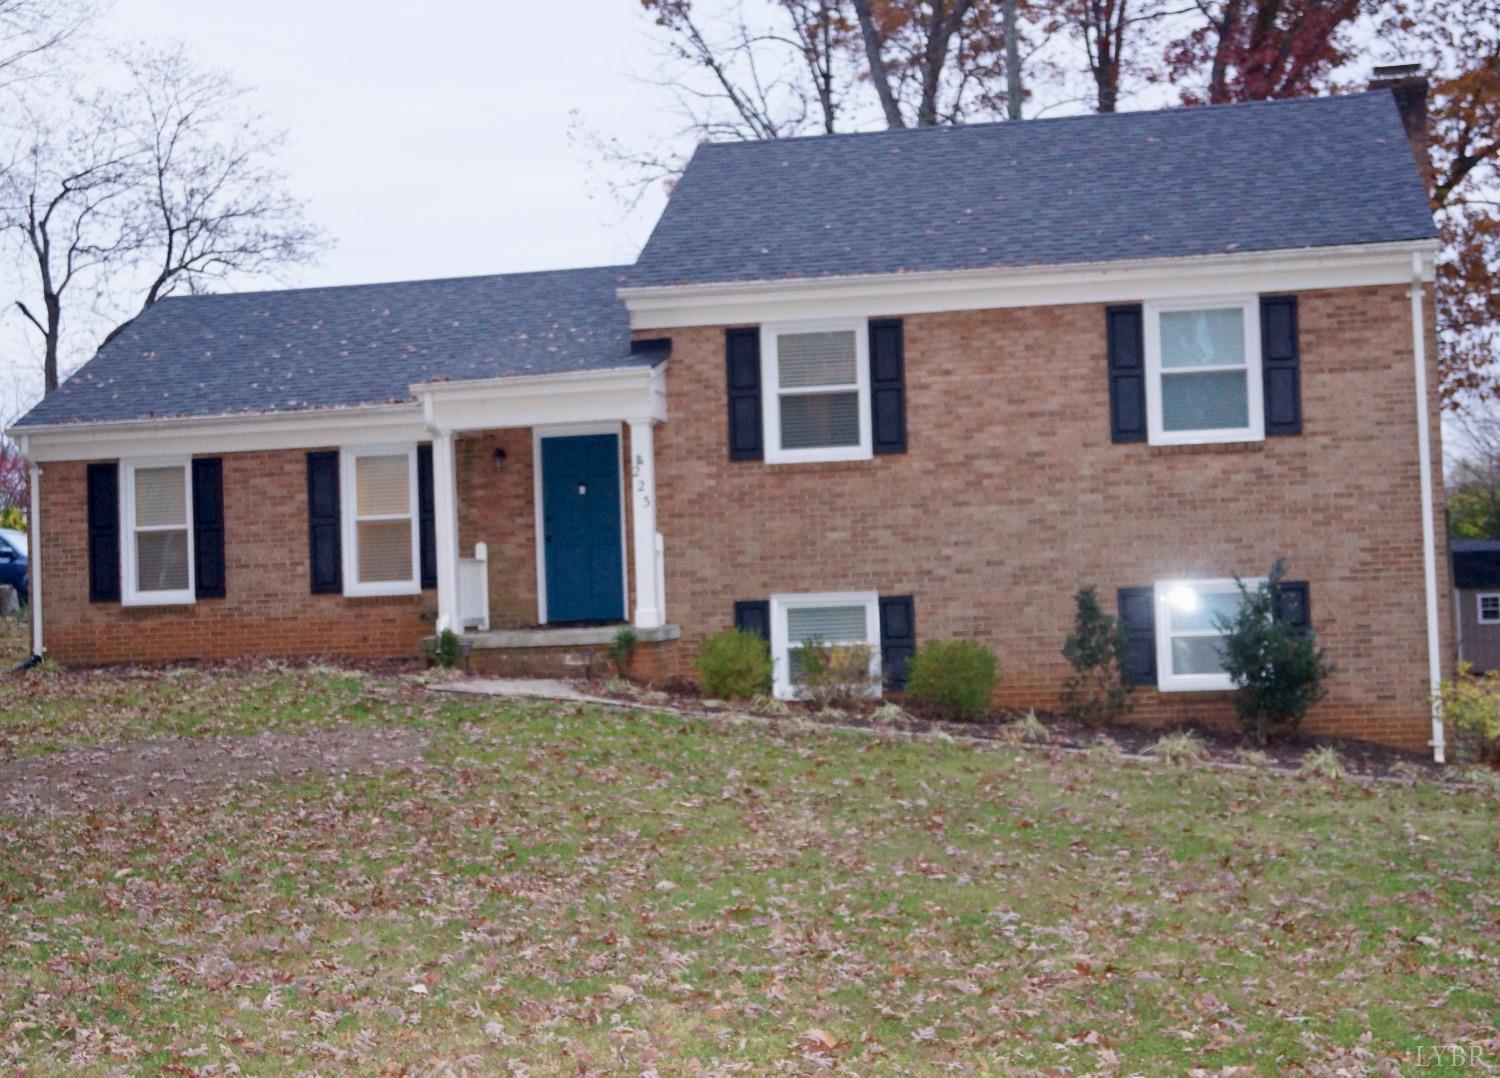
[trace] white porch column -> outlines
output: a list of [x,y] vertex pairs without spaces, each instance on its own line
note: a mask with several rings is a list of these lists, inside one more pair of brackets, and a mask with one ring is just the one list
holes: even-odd
[[635,590],[634,626],[638,628],[656,628],[665,624],[665,614],[657,561],[656,501],[652,420],[629,421],[630,441],[630,477],[632,496],[632,543],[633,559],[632,566]]
[[449,629],[462,634],[463,626],[460,614],[458,527],[453,435],[450,430],[433,433],[433,477],[438,607],[437,632]]

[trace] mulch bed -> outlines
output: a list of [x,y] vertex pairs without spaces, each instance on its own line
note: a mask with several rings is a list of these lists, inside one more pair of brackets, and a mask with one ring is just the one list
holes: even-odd
[[[1037,709],[1031,712],[1046,726],[1051,739],[1045,744],[1063,749],[1084,749],[1109,741],[1127,755],[1145,755],[1164,734],[1174,731],[1189,731],[1204,743],[1209,762],[1244,765],[1247,749],[1263,753],[1269,767],[1296,772],[1308,751],[1325,746],[1335,748],[1350,775],[1373,778],[1421,776],[1436,781],[1454,778],[1455,768],[1436,765],[1430,756],[1361,739],[1320,736],[1295,736],[1260,746],[1240,732],[1198,723],[1154,727],[1125,723],[1096,729],[1059,712]],[[874,729],[919,735],[938,733],[982,740],[1011,741],[1015,733],[1006,728],[1029,713],[1024,709],[997,709],[980,721],[959,723],[940,720],[924,714],[907,701],[900,701],[906,717],[889,722],[872,718],[873,709],[836,716],[824,715],[806,704],[788,702],[792,715],[803,721],[863,729]],[[684,679],[652,687],[668,696],[672,707],[707,713],[722,710],[744,711],[744,708],[708,707],[694,684]],[[640,696],[606,691],[602,682],[589,685],[590,693],[649,708],[652,704]]]

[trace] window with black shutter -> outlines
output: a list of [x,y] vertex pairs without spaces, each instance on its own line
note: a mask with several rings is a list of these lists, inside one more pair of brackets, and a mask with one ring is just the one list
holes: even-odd
[[914,603],[912,595],[881,596],[879,600],[880,640],[883,681],[886,689],[897,690],[903,689],[907,681],[909,663],[916,650]]
[[770,639],[770,600],[754,600],[752,601],[735,601],[733,610],[734,628],[762,637],[769,643]]
[[872,447],[875,454],[898,454],[907,452],[906,395],[904,369],[904,334],[902,321],[898,319],[871,320],[869,327],[869,349],[872,428]]
[[1126,672],[1128,683],[1136,685],[1155,685],[1157,681],[1156,657],[1155,588],[1150,586],[1118,589],[1118,609],[1120,622],[1124,630],[1126,645]]
[[1139,305],[1108,306],[1106,312],[1111,438],[1114,443],[1142,442],[1147,439],[1146,398],[1143,333],[1143,308]]
[[307,453],[308,513],[310,556],[310,587],[313,594],[339,593],[342,589],[342,564],[340,498],[340,454],[336,450]]
[[121,573],[119,495],[119,468],[116,461],[89,464],[87,468],[87,500],[90,603],[119,602],[121,598]]
[[1293,296],[1265,296],[1260,301],[1265,431],[1267,436],[1299,435],[1302,430],[1300,387],[1300,357],[1297,298]]
[[729,456],[732,461],[748,461],[764,459],[761,394],[760,330],[755,327],[730,329],[726,331],[726,372],[728,399],[728,430]]
[[225,524],[222,458],[194,458],[191,467],[194,557],[194,581],[196,598],[224,598],[227,593],[225,559]]

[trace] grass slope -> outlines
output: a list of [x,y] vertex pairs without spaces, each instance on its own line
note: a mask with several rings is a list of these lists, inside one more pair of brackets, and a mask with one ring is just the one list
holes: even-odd
[[0,1063],[41,1071],[204,1071],[494,1069],[521,1060],[535,1073],[710,1069],[797,1072],[832,1063],[864,1073],[964,1068],[1162,1073],[1198,1066],[1370,1070],[1389,1058],[1409,1068],[1423,1045],[1465,1043],[1500,1062],[1500,831],[1494,794],[1422,783],[1361,785],[1193,767],[1129,766],[1105,757],[865,737],[791,725],[772,727],[437,699],[391,677],[273,668],[149,676],[48,674],[6,687],[2,744],[7,760],[99,739],[356,724],[419,724],[431,737],[423,766],[388,775],[318,775],[228,789],[206,801],[28,819],[0,816]]

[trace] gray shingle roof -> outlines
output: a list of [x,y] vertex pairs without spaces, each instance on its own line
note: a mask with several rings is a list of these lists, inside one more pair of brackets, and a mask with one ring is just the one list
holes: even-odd
[[615,294],[623,267],[599,268],[395,283],[168,298],[138,317],[85,366],[21,420],[17,427],[73,422],[292,411],[412,400],[409,383],[612,368],[651,362],[653,357],[630,355],[628,316]]
[[1418,239],[1436,234],[1392,94],[1382,91],[1347,96],[749,143],[700,145],[628,279],[629,286],[646,286],[1073,263]]

